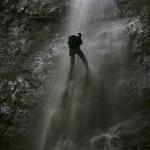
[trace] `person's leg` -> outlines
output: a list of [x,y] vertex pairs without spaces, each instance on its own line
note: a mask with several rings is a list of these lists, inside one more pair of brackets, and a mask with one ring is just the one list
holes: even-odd
[[81,59],[83,62],[86,68],[87,72],[87,74],[85,78],[85,85],[83,86],[87,87],[89,83],[90,76],[90,72],[87,59],[86,58],[84,54],[80,49],[77,54]]
[[71,58],[70,56],[71,62],[71,67],[74,68],[75,58],[75,54],[72,54]]
[[88,62],[84,54],[81,50],[78,50],[77,53],[78,56],[80,57],[84,64],[87,70],[88,73],[89,71],[89,69]]
[[71,54],[73,55],[70,55],[70,58],[71,62],[69,74],[68,81],[71,81],[73,78],[74,67],[75,61],[75,54]]

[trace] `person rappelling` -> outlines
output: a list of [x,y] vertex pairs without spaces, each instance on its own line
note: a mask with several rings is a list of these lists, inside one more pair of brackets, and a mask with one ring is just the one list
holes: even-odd
[[71,68],[70,72],[72,75],[73,71],[75,62],[75,55],[78,55],[82,61],[85,66],[85,67],[87,71],[88,74],[89,70],[88,62],[85,56],[80,47],[83,43],[82,38],[82,34],[80,33],[76,33],[78,34],[73,34],[68,37],[69,53],[70,58],[71,56]]

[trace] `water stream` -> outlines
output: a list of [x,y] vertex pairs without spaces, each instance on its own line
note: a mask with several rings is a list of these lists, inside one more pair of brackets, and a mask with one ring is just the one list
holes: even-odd
[[[126,79],[124,75],[125,69],[124,65],[126,58],[126,53],[128,38],[126,30],[127,25],[127,21],[124,19],[117,18],[115,2],[112,0],[72,0],[72,5],[69,12],[68,23],[66,26],[66,30],[64,33],[64,37],[59,37],[59,40],[53,44],[53,49],[59,58],[58,64],[56,69],[55,76],[46,84],[49,84],[49,95],[47,98],[46,112],[42,118],[42,129],[40,137],[40,141],[38,144],[38,150],[63,150],[86,149],[98,149],[94,144],[100,139],[105,140],[105,144],[99,148],[101,150],[114,150],[111,145],[110,139],[117,138],[112,130],[106,134],[102,133],[98,137],[96,132],[102,131],[112,126],[119,120],[118,113],[117,104],[119,100],[117,98],[117,89],[120,83]],[[68,76],[70,67],[70,63],[67,44],[67,39],[66,35],[73,33],[77,33],[82,32],[84,42],[82,48],[83,51],[87,57],[90,68],[90,77],[87,79],[85,68],[80,59],[76,57],[76,61],[73,80],[69,81]]]

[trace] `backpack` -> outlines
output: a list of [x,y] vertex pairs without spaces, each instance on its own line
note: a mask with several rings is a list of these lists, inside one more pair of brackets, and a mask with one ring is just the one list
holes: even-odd
[[78,34],[74,34],[70,36],[69,35],[68,42],[69,48],[79,48],[80,45],[82,45],[82,40],[80,35]]

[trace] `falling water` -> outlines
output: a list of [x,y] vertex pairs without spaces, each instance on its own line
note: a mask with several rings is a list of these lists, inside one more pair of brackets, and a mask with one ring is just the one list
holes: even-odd
[[[54,39],[53,49],[59,59],[56,69],[55,77],[48,82],[49,91],[50,93],[47,100],[46,112],[42,120],[42,132],[40,136],[40,141],[38,146],[38,150],[64,150],[84,149],[83,147],[92,141],[92,144],[98,139],[105,137],[108,144],[100,148],[103,150],[112,150],[110,140],[112,137],[111,132],[106,134],[102,134],[93,138],[93,135],[98,131],[111,127],[117,120],[117,113],[116,109],[118,100],[116,94],[117,89],[122,81],[124,81],[124,66],[126,54],[126,47],[128,39],[126,32],[127,20],[117,18],[117,9],[113,0],[72,0],[72,5],[70,9],[68,20],[69,23],[66,25],[66,31],[63,35],[74,33],[82,32],[84,41],[82,49],[87,57],[90,68],[90,78],[86,79],[86,72],[80,59],[76,58],[76,61],[73,80],[69,82],[68,77],[70,65],[68,53],[68,49],[65,36],[56,41]],[[93,149],[94,146],[89,146],[88,149]]]

